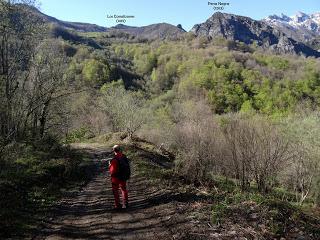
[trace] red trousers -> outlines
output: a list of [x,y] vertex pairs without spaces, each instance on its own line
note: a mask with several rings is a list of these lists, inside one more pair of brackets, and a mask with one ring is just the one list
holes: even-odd
[[120,189],[122,194],[122,198],[123,204],[124,205],[128,204],[128,192],[126,186],[126,182],[124,181],[122,181],[116,178],[113,178],[111,179],[112,183],[112,189],[114,197],[115,203],[115,207],[121,207],[120,203],[119,192],[119,187]]

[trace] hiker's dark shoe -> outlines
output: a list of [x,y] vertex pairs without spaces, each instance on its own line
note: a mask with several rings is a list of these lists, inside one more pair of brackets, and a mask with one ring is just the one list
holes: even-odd
[[118,206],[119,207],[113,207],[112,210],[113,211],[117,212],[115,211],[121,211],[122,209],[122,207]]
[[124,205],[126,210],[127,209],[129,208],[129,204],[127,203]]

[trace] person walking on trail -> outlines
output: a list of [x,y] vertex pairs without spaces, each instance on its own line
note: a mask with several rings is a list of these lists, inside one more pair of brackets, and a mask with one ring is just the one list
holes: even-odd
[[[109,170],[111,177],[112,189],[114,197],[114,204],[115,202],[114,208],[115,210],[122,209],[123,205],[124,208],[128,208],[128,199],[127,180],[129,179],[130,175],[130,168],[127,157],[122,152],[119,145],[115,145],[114,147],[113,145],[114,158],[110,161],[109,166]],[[122,194],[122,206],[121,206],[120,202],[119,191],[119,187],[120,189]]]

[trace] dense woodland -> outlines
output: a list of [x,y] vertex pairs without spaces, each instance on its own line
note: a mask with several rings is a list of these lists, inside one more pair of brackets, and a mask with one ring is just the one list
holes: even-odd
[[[276,55],[254,46],[220,39],[209,40],[187,33],[179,40],[156,40],[150,41],[133,37],[126,34],[94,33],[79,33],[47,25],[24,4],[33,5],[33,1],[6,1],[0,0],[0,170],[0,205],[9,207],[20,206],[23,198],[39,202],[57,186],[81,178],[81,163],[80,158],[65,147],[68,143],[89,141],[105,134],[123,132],[131,141],[138,136],[173,154],[175,158],[175,174],[182,176],[188,181],[197,185],[206,185],[210,180],[223,179],[234,181],[241,191],[248,191],[253,188],[262,194],[277,193],[283,200],[310,208],[320,205],[320,120],[319,116],[320,92],[320,60],[315,58],[293,55]],[[1,209],[0,216],[10,219],[12,213]]]

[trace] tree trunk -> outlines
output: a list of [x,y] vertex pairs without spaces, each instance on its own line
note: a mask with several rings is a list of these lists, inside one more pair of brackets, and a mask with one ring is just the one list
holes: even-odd
[[39,131],[41,139],[44,135],[45,127],[47,118],[48,110],[50,102],[51,99],[50,99],[45,102],[43,110],[41,115],[40,122],[40,131]]

